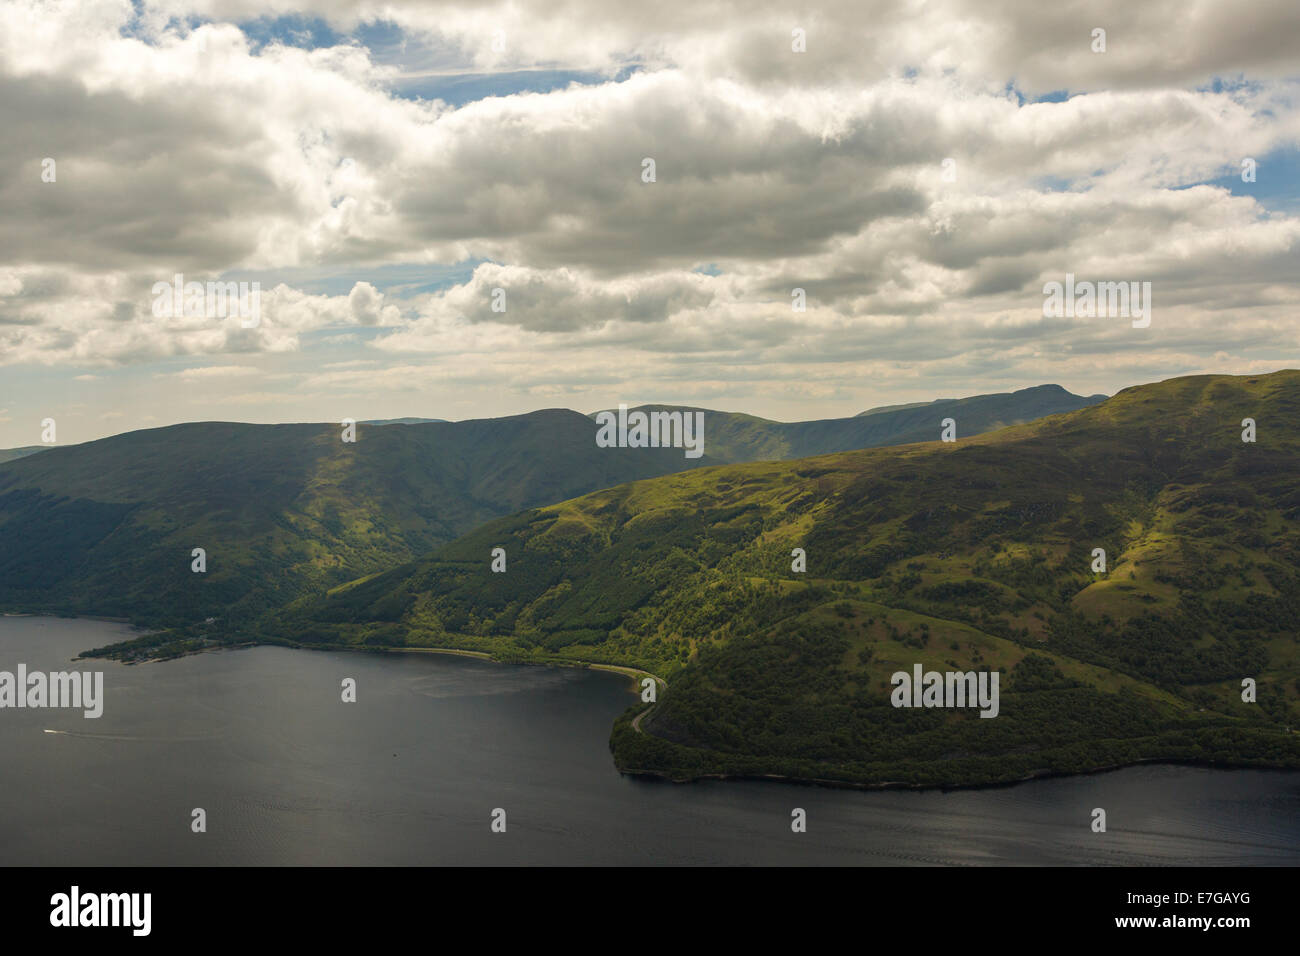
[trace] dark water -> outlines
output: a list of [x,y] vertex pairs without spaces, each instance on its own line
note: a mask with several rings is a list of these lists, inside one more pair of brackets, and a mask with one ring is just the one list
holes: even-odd
[[[98,669],[105,671],[105,715],[93,721],[72,710],[0,710],[0,864],[870,864],[1300,864],[1300,774],[1146,766],[1096,776],[1038,781],[1004,789],[950,792],[855,792],[749,781],[675,785],[623,777],[613,767],[607,744],[612,719],[634,701],[627,679],[601,672],[502,665],[442,655],[361,655],[258,648],[130,667],[99,661],[69,664],[76,652],[127,636],[126,629],[106,623],[45,618],[0,618],[0,670]],[[494,807],[507,810],[507,833],[494,835],[488,826]],[[1109,833],[1091,833],[1090,811],[1106,808]],[[340,702],[342,678],[357,679],[358,703]],[[807,833],[789,831],[793,807],[808,811]],[[207,833],[190,832],[191,809],[207,810]]]

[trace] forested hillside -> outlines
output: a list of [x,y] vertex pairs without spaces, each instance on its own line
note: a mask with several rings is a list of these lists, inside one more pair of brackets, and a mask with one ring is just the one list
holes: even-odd
[[[565,658],[639,665],[668,679],[671,688],[635,730],[625,716],[612,735],[617,761],[625,768],[682,776],[719,772],[786,775],[851,782],[978,783],[1155,758],[1300,767],[1300,642],[1300,372],[1250,377],[1196,376],[1128,389],[1100,405],[971,438],[781,462],[716,467],[628,484],[493,522],[411,564],[297,603],[265,631],[273,639],[315,644],[482,648],[513,659]],[[994,669],[1003,674],[1001,714],[989,721],[971,711],[900,709],[889,706],[889,675],[917,663],[938,670]],[[507,571],[490,571],[491,549],[506,550]],[[1241,700],[1245,678],[1258,682],[1256,703]],[[795,548],[806,553],[806,572],[791,570]],[[1256,422],[1257,441],[1242,441],[1246,418]]]

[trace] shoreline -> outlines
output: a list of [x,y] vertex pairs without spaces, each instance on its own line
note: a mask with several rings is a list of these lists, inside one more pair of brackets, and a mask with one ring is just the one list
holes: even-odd
[[1035,781],[1100,775],[1146,765],[1160,765],[1229,772],[1245,770],[1284,774],[1300,774],[1300,768],[1246,765],[1227,765],[1219,763],[1171,758],[1141,758],[1134,761],[1078,771],[1041,770],[1010,780],[986,783],[913,784],[902,781],[858,782],[819,778],[807,778],[776,774],[742,773],[701,773],[686,777],[675,777],[662,771],[643,769],[618,769],[621,774],[667,784],[686,785],[706,780],[727,781],[756,781],[839,790],[941,792],[1011,788]]
[[555,658],[543,660],[500,660],[488,652],[446,647],[392,647],[358,648],[347,646],[331,646],[311,647],[303,645],[260,644],[251,641],[247,646],[289,646],[293,649],[322,650],[351,650],[376,653],[435,653],[469,657],[501,664],[514,664],[528,666],[555,666],[604,671],[633,678],[650,677],[663,687],[667,687],[667,681],[651,672],[627,665],[618,665],[592,662],[574,658]]
[[[506,660],[495,657],[491,652],[449,647],[400,646],[392,647],[368,647],[342,644],[316,645],[275,641],[251,640],[237,644],[220,645],[187,651],[170,657],[143,658],[137,660],[121,661],[105,656],[88,657],[83,655],[76,659],[91,659],[112,660],[125,666],[165,662],[191,656],[257,647],[283,647],[293,650],[350,652],[375,654],[432,653],[467,657],[496,663],[529,666],[558,666],[601,671],[618,674],[631,678],[650,677],[663,689],[669,685],[665,679],[646,670],[628,665],[620,665],[558,657],[539,660],[520,659]],[[5,616],[24,617],[59,617],[58,615],[17,614]],[[106,621],[110,623],[128,623],[109,619],[88,617],[77,619]]]
[[[1300,773],[1300,768],[1225,764],[1218,762],[1155,757],[1073,771],[1040,770],[1009,780],[980,783],[915,784],[902,781],[861,782],[777,774],[710,772],[678,776],[659,770],[620,767],[615,760],[615,769],[622,775],[652,781],[676,784],[688,784],[706,780],[729,781],[762,781],[789,785],[865,791],[903,790],[928,791],[984,790],[1012,787],[1038,780],[1098,775],[1143,765],[1179,766],[1213,770],[1258,770],[1282,773]],[[144,663],[158,663],[206,653],[263,646],[314,651],[343,651],[378,654],[419,653],[447,654],[503,664],[571,667],[619,674],[633,679],[644,676],[654,679],[661,690],[669,686],[667,681],[651,672],[628,665],[607,664],[571,658],[557,658],[542,660],[502,660],[489,652],[449,647],[361,647],[353,645],[309,645],[287,642],[253,640],[234,645],[223,645],[190,651],[171,657],[117,662],[129,666]],[[5,617],[46,617],[87,620],[130,625],[128,621],[85,615],[72,616],[24,613],[4,613]],[[655,708],[655,700],[633,717],[629,724],[636,733],[660,739],[640,726],[641,721]]]

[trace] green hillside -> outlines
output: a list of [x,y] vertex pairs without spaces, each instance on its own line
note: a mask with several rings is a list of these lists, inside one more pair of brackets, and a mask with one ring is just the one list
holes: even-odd
[[[800,458],[864,448],[905,444],[938,439],[942,420],[950,416],[956,421],[959,436],[971,436],[992,430],[1094,405],[1106,399],[1104,395],[1077,396],[1057,385],[1043,385],[1012,392],[878,408],[848,418],[789,423],[777,422],[745,414],[692,409],[705,412],[705,451],[715,463],[729,463]],[[689,410],[682,406],[640,405],[641,410]]]
[[[554,409],[518,416],[462,422],[404,419],[359,423],[360,442],[344,444],[339,426],[197,423],[140,431],[60,449],[37,445],[35,458],[0,465],[0,610],[107,615],[150,626],[191,627],[213,616],[218,621],[199,630],[204,640],[230,636],[262,612],[298,596],[406,562],[492,518],[621,483],[731,460],[775,458],[893,441],[905,423],[868,430],[853,421],[784,424],[720,412],[706,412],[704,456],[687,459],[681,449],[598,448],[592,419],[573,411]],[[960,422],[965,434],[989,426],[990,414],[1021,420],[1055,404],[1085,401],[1053,385],[1008,396],[979,396]],[[209,568],[201,575],[190,571],[193,548],[205,548]],[[930,415],[924,431],[934,433],[940,419]]]
[[[681,778],[713,773],[770,774],[858,783],[959,784],[1011,780],[1038,773],[1081,771],[1145,759],[1300,767],[1300,523],[1300,371],[1250,377],[1198,376],[1124,390],[1103,404],[977,437],[783,462],[715,467],[624,485],[491,522],[417,562],[298,602],[264,629],[263,637],[312,645],[449,646],[487,650],[513,660],[577,659],[639,666],[666,678],[670,687],[636,728],[631,709],[615,726],[611,744],[620,767]],[[995,669],[1002,677],[1000,714],[988,720],[969,710],[893,708],[889,676],[916,663],[937,671]],[[488,554],[496,546],[508,552],[507,573],[491,573]],[[1242,678],[1258,681],[1258,702],[1241,701]],[[1241,421],[1258,422],[1258,442],[1243,444]],[[1108,570],[1092,572],[1093,548],[1105,548]],[[790,570],[794,548],[806,550],[807,572]]]
[[54,446],[44,445],[36,445],[34,446],[26,446],[9,449],[0,449],[0,463],[12,461],[47,450]]
[[[181,625],[219,617],[218,629],[230,632],[265,610],[306,592],[394,566],[497,516],[641,477],[663,474],[695,465],[675,449],[599,449],[594,444],[591,421],[575,411],[549,410],[507,418],[465,422],[358,427],[356,443],[344,443],[339,425],[201,423],[138,431],[79,445],[53,449],[0,466],[0,609],[124,617],[147,625]],[[207,571],[191,571],[191,549],[206,549]]]

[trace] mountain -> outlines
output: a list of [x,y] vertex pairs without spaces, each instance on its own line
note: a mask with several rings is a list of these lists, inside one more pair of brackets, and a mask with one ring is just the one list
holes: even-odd
[[[498,519],[408,565],[301,600],[267,623],[263,637],[305,645],[430,646],[478,649],[512,660],[581,660],[642,667],[668,680],[669,688],[636,726],[632,709],[616,723],[610,745],[621,768],[682,778],[708,774],[776,775],[859,784],[965,785],[1092,769],[1150,759],[1300,768],[1300,453],[1300,371],[1248,377],[1197,376],[1126,389],[1100,405],[975,437],[787,461],[713,467],[636,482]],[[998,671],[1001,681],[999,714],[985,720],[972,710],[892,707],[892,676],[918,665],[941,672]],[[499,546],[509,556],[506,573],[492,573],[488,554]],[[806,572],[792,571],[792,550],[806,552]],[[1245,679],[1257,682],[1257,702],[1242,701]],[[1257,442],[1242,442],[1246,418],[1256,421]],[[1106,570],[1093,569],[1102,548]]]
[[971,436],[1002,427],[1094,405],[1106,399],[1104,395],[1085,397],[1070,393],[1058,385],[1044,385],[1018,391],[874,409],[854,417],[792,423],[781,423],[749,415],[675,406],[639,406],[642,411],[703,411],[705,415],[705,449],[712,461],[725,463],[791,459],[871,447],[905,444],[939,439],[943,418],[954,418],[958,436]]
[[33,454],[47,450],[54,446],[46,445],[38,445],[34,446],[26,446],[9,449],[0,449],[0,464],[26,457]]
[[[922,427],[934,417],[933,412],[957,418],[964,412],[980,421],[997,422],[977,429],[982,431],[1093,405],[1105,400],[1107,396],[1098,394],[1086,397],[1074,395],[1055,383],[1020,390],[1015,392],[980,395],[964,399],[938,399],[933,401],[881,406],[858,413],[859,418],[884,414],[897,415],[899,423],[910,422],[906,427]],[[905,412],[917,412],[925,409],[926,415],[900,415]]]
[[[777,458],[895,441],[903,428],[934,435],[939,419],[864,427],[855,419],[789,424],[706,410],[704,457],[687,459],[681,449],[598,448],[593,420],[574,411],[553,409],[519,416],[454,423],[407,419],[358,424],[363,440],[345,445],[339,425],[259,425],[208,422],[144,430],[64,448],[37,447],[41,456],[0,465],[0,609],[120,616],[147,626],[181,626],[217,616],[228,634],[262,612],[294,597],[407,561],[493,518],[631,480],[727,461]],[[1035,390],[963,400],[959,428],[972,433],[997,418],[1086,401],[1056,389],[1046,400]],[[202,575],[190,570],[192,549],[204,548],[209,566]]]
[[[207,422],[138,431],[68,447],[57,447],[0,466],[0,608],[116,616],[149,625],[183,624],[217,616],[230,628],[303,592],[392,567],[497,516],[631,480],[709,463],[708,457],[688,461],[678,449],[596,448],[591,421],[578,412],[558,409],[499,419],[386,427],[358,426],[356,443],[344,443],[340,426],[313,424],[261,425]],[[206,549],[205,573],[191,571],[191,551]]]
[[440,423],[447,421],[440,419],[405,417],[404,418],[373,420],[366,420],[359,423],[366,425],[411,424]]
[[[860,412],[857,417],[863,417],[877,414],[921,408],[941,402],[957,401],[952,399],[940,399],[929,402],[920,402],[880,406]],[[1104,399],[1103,395],[1099,400]]]

